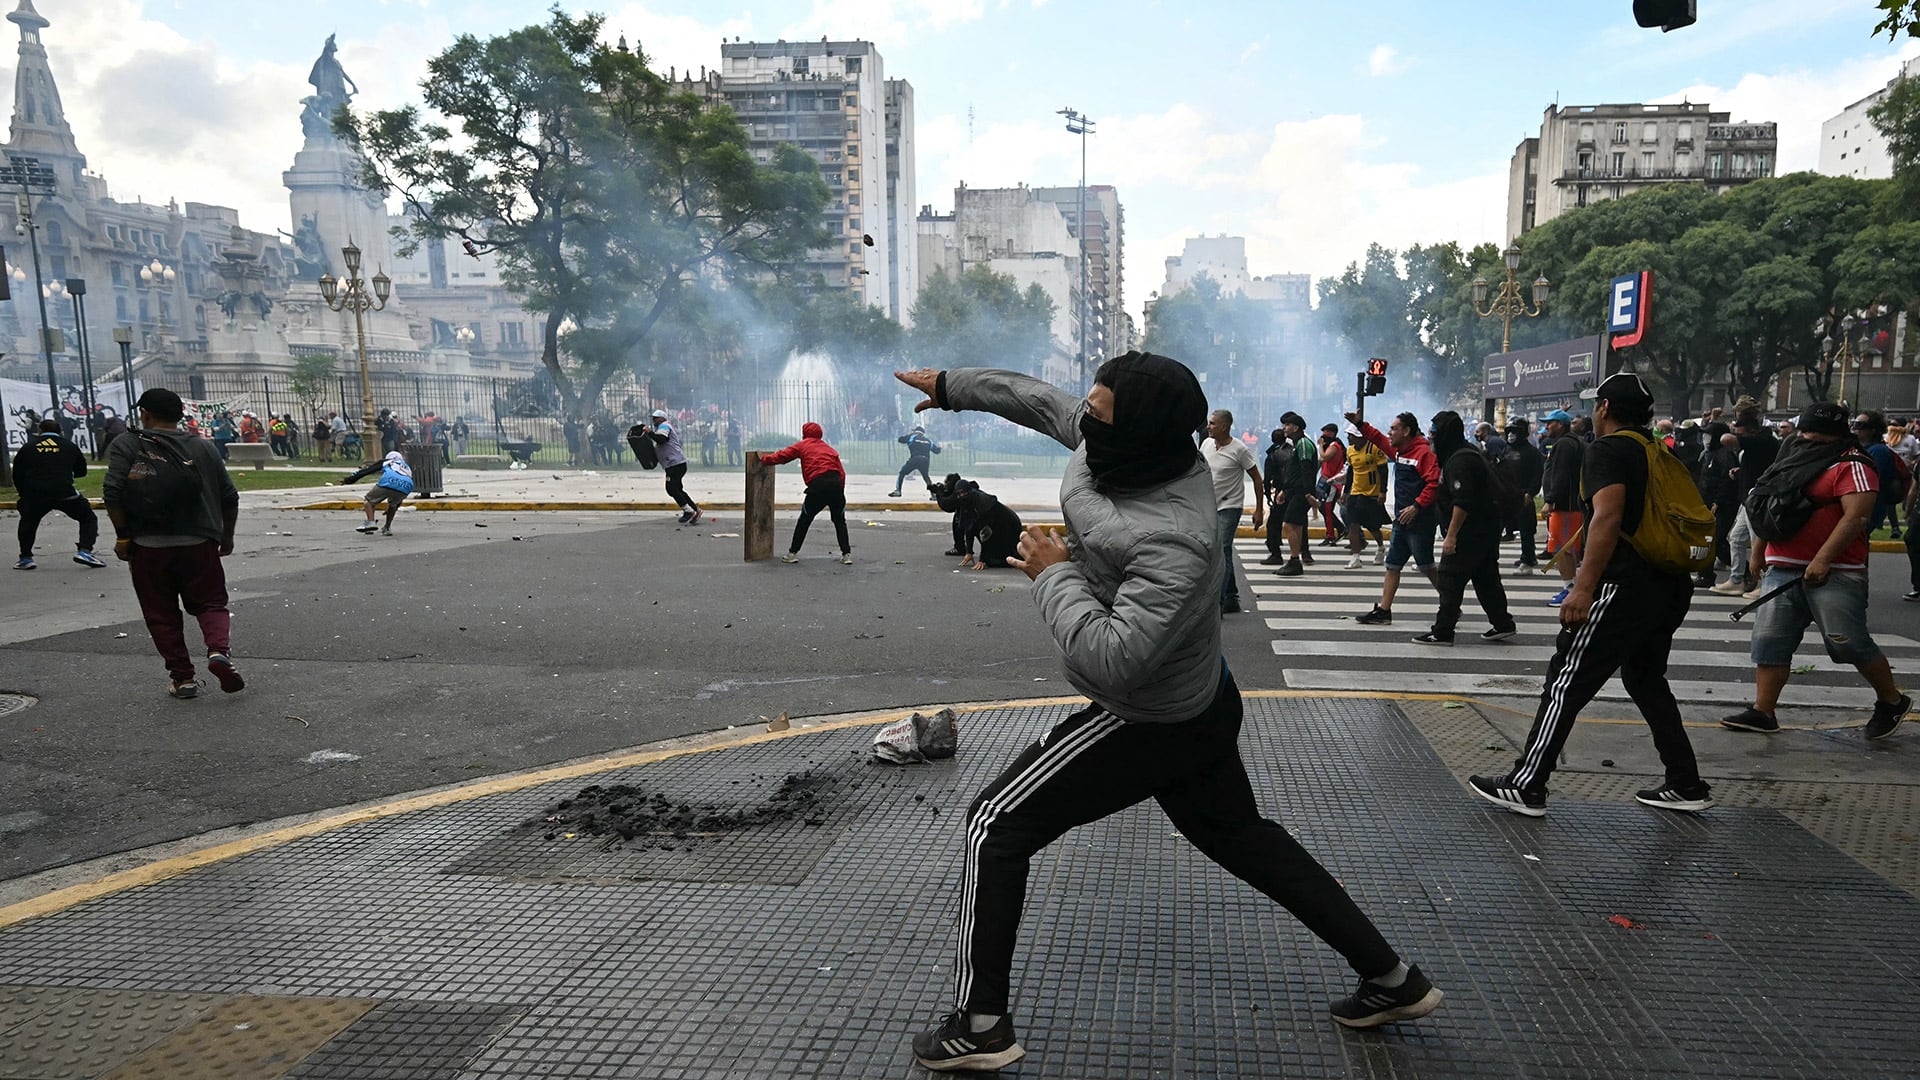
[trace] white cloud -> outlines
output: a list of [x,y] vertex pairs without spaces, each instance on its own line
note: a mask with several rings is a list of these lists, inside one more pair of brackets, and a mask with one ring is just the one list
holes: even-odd
[[1898,72],[1902,61],[1920,53],[1920,41],[1907,40],[1896,52],[1853,58],[1825,71],[1796,70],[1770,74],[1745,74],[1730,88],[1702,84],[1687,87],[1654,100],[1656,104],[1683,100],[1709,104],[1716,111],[1728,111],[1735,122],[1775,122],[1778,126],[1778,173],[1815,168],[1817,163],[1821,123],[1852,103],[1885,86]]
[[1250,43],[1240,53],[1237,63],[1244,65],[1251,59],[1267,49],[1271,40],[1271,35],[1266,35],[1255,41]]
[[1367,71],[1370,76],[1379,77],[1395,75],[1405,71],[1411,65],[1411,61],[1400,56],[1396,47],[1386,44],[1382,44],[1375,47],[1368,56]]

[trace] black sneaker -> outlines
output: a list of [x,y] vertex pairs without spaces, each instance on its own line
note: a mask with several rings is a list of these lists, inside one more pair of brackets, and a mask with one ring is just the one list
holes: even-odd
[[971,553],[956,546],[943,553],[947,556],[957,556],[970,555]]
[[1380,607],[1376,604],[1370,612],[1356,618],[1357,623],[1365,625],[1392,625],[1392,614],[1390,609]]
[[691,512],[684,510],[678,515],[677,522],[683,525],[688,523],[691,517]]
[[1482,797],[1515,813],[1533,817],[1543,817],[1546,813],[1545,806],[1546,796],[1544,791],[1528,791],[1513,785],[1509,777],[1494,778],[1479,776],[1470,776],[1469,786]]
[[1242,609],[1238,599],[1230,599],[1228,600],[1222,600],[1220,608],[1222,614],[1239,613]]
[[1414,643],[1433,646],[1452,647],[1455,642],[1451,636],[1440,636],[1430,631],[1411,639]]
[[696,506],[690,510],[686,524],[690,525],[698,525],[703,518],[703,512]]
[[1920,602],[1920,589],[1905,593],[1902,598],[1905,602]]
[[1669,784],[1661,787],[1637,792],[1635,798],[1641,804],[1680,812],[1697,812],[1712,808],[1715,804],[1705,784],[1695,789],[1681,789]]
[[946,1015],[938,1026],[914,1037],[912,1047],[916,1059],[921,1066],[934,1071],[995,1071],[1022,1059],[1026,1051],[1017,1043],[1010,1017],[1004,1016],[986,1032],[971,1032],[967,1015],[962,1009]]
[[1300,576],[1305,573],[1300,559],[1289,559],[1280,569],[1275,572],[1277,576]]
[[[1287,561],[1285,557],[1277,554],[1271,554],[1260,561],[1259,565],[1281,565]],[[1920,596],[1920,594],[1915,594],[1916,596]]]
[[1779,725],[1775,716],[1750,707],[1732,716],[1723,717],[1720,721],[1721,726],[1731,729],[1767,733],[1779,731]]
[[1487,642],[1495,642],[1507,640],[1517,636],[1517,626],[1506,628],[1491,628],[1481,634],[1480,639]]
[[1335,1003],[1330,1009],[1332,1017],[1337,1023],[1350,1028],[1369,1028],[1396,1021],[1418,1019],[1435,1011],[1444,1000],[1444,994],[1425,977],[1417,966],[1412,966],[1401,986],[1391,988],[1363,979],[1353,994]]
[[1877,702],[1871,718],[1866,726],[1865,733],[1867,739],[1876,740],[1890,736],[1897,729],[1913,707],[1913,699],[1908,695],[1903,695],[1895,702]]

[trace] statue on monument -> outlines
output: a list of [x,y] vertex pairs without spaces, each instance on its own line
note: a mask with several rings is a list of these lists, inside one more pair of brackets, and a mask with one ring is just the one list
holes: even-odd
[[327,271],[328,264],[323,251],[323,245],[314,215],[303,215],[295,234],[286,234],[283,229],[278,231],[291,240],[295,249],[296,280],[317,282]]
[[303,99],[302,125],[304,134],[309,138],[332,139],[332,121],[339,109],[347,106],[359,88],[346,73],[336,58],[335,36],[330,34],[320,55],[310,71],[308,80],[316,92]]

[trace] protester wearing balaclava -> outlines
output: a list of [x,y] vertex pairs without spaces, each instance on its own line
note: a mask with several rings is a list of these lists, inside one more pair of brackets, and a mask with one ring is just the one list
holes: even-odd
[[1518,633],[1499,574],[1498,542],[1504,519],[1497,500],[1491,464],[1486,454],[1467,441],[1463,419],[1451,410],[1435,414],[1429,426],[1429,439],[1442,467],[1441,521],[1446,529],[1434,581],[1440,596],[1435,622],[1430,632],[1412,639],[1418,644],[1452,646],[1467,584],[1471,583],[1492,627],[1480,637],[1490,641],[1506,640]]
[[1167,357],[1133,352],[1102,364],[1085,399],[1020,373],[985,369],[903,372],[897,377],[928,397],[915,408],[987,411],[1047,435],[1073,450],[1059,491],[1067,535],[1029,528],[1011,565],[1023,571],[1075,689],[1092,700],[1026,749],[977,797],[969,813],[961,888],[955,1010],[912,1041],[916,1060],[934,1070],[996,1070],[1024,1057],[1010,1014],[1011,968],[1032,856],[1068,829],[1155,796],[1199,850],[1285,907],[1344,957],[1363,980],[1355,994],[1332,1005],[1333,1020],[1356,1027],[1423,1016],[1441,1004],[1441,992],[1400,958],[1335,879],[1277,823],[1261,818],[1237,746],[1243,703],[1221,653],[1219,587],[1226,566],[1217,539],[1217,493],[1192,438],[1208,412],[1198,381],[1185,366]]

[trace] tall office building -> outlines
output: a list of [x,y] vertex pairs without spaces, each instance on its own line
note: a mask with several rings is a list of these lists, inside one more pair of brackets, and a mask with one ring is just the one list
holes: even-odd
[[1920,57],[1903,62],[1899,74],[1884,87],[1851,104],[1822,124],[1817,172],[1825,175],[1853,177],[1863,179],[1888,179],[1893,171],[1885,140],[1868,116],[1869,111],[1882,100],[1899,80],[1920,73]]
[[1091,358],[1105,358],[1126,351],[1122,344],[1127,335],[1122,297],[1124,212],[1112,185],[1089,185],[1086,189],[1086,222],[1083,228],[1079,219],[1080,189],[1076,186],[1032,188],[1033,196],[1056,204],[1077,239],[1084,237],[1087,264],[1089,316],[1087,349]]
[[899,275],[901,252],[915,242],[910,224],[895,224],[895,207],[913,207],[911,87],[904,80],[886,80],[882,56],[870,42],[821,40],[817,42],[724,42],[715,96],[729,105],[746,126],[756,158],[769,160],[776,145],[791,142],[814,156],[832,193],[825,211],[834,242],[811,253],[805,265],[829,287],[846,288],[867,303],[903,319],[911,305],[911,289]]

